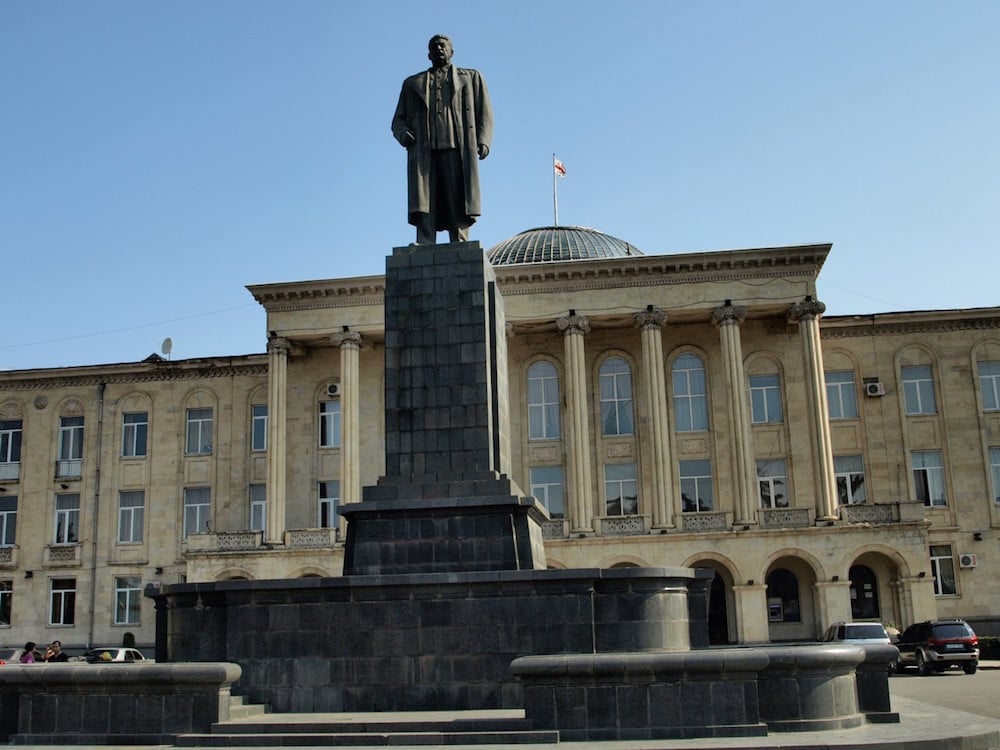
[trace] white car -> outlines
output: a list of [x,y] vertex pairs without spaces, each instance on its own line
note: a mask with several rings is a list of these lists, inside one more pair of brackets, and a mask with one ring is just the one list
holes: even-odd
[[884,626],[877,622],[837,622],[829,626],[820,640],[824,642],[841,642],[857,644],[889,644],[891,640]]
[[144,656],[138,649],[125,647],[100,647],[88,650],[84,655],[84,660],[89,663],[130,663],[151,661]]

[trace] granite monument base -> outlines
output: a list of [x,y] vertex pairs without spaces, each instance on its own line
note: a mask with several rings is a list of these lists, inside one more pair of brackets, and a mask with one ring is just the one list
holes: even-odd
[[687,651],[692,641],[703,640],[706,621],[688,618],[689,609],[703,612],[712,572],[685,568],[611,569],[479,572],[180,584],[146,592],[157,601],[157,660],[230,661],[240,664],[244,673],[234,691],[277,712],[444,710],[522,707],[523,688],[510,670],[511,661],[523,655],[640,651]]

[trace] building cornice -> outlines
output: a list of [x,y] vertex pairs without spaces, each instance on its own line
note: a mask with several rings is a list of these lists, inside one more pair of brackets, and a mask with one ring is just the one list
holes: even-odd
[[978,330],[994,330],[1000,328],[1000,307],[890,313],[857,316],[823,316],[820,325],[820,336],[825,339],[874,336],[893,336],[931,332],[935,333]]
[[107,384],[136,383],[213,378],[256,376],[267,377],[268,370],[266,354],[241,356],[237,358],[207,358],[173,361],[165,360],[135,363],[0,372],[0,391],[33,390],[67,387],[80,387]]
[[366,276],[341,279],[333,279],[278,283],[247,286],[254,299],[269,312],[285,312],[306,309],[323,309],[384,304],[385,276]]
[[831,248],[830,243],[789,247],[705,252],[655,256],[644,256],[539,264],[502,265],[494,268],[498,285],[504,295],[539,294],[564,290],[568,287],[593,289],[707,283],[738,280],[797,277],[816,279]]

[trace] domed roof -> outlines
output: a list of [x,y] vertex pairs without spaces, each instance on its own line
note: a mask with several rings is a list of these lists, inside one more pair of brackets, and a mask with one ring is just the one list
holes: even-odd
[[488,251],[488,258],[493,265],[509,265],[527,263],[543,263],[561,261],[596,259],[644,255],[641,251],[624,241],[590,228],[570,226],[550,226],[527,230],[499,243]]

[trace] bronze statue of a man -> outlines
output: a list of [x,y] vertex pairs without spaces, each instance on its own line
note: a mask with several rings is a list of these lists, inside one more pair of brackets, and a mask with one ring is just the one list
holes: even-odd
[[479,72],[451,65],[453,48],[449,37],[437,35],[430,39],[428,46],[432,68],[404,79],[391,127],[394,136],[407,151],[408,207],[409,223],[416,227],[417,244],[435,244],[437,231],[448,231],[450,242],[468,241],[468,229],[481,214],[478,160],[485,159],[489,152],[492,137],[493,115],[486,84]]

